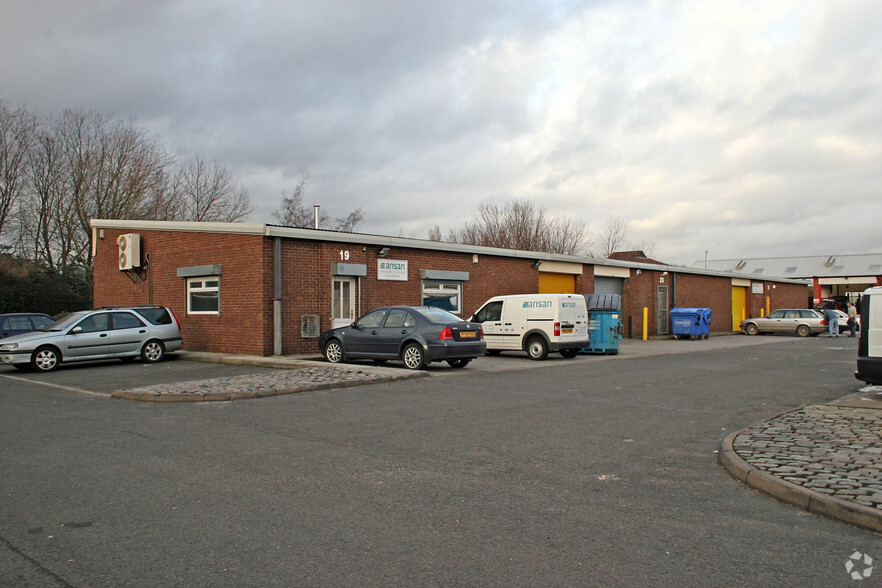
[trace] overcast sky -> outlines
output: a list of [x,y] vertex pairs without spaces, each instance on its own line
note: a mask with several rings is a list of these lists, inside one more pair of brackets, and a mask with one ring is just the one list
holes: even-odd
[[688,265],[710,252],[711,259],[882,252],[882,3],[877,0],[638,1],[426,0],[218,1],[120,0],[4,0],[0,24],[0,99],[46,116],[73,106],[135,121],[180,155],[217,159],[236,175],[257,209],[249,221],[268,223],[286,191],[308,176],[307,201],[334,217],[362,207],[366,213],[359,232],[425,237],[431,225],[446,230],[469,219],[479,204],[528,198],[552,214],[579,218],[597,232],[611,215],[628,221],[635,242],[653,243],[654,258]]

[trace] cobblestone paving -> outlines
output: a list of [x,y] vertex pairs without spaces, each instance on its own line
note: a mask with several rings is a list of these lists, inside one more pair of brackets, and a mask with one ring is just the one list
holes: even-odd
[[357,366],[308,365],[294,369],[280,369],[265,373],[225,377],[167,384],[155,385],[114,391],[112,397],[130,400],[155,401],[191,401],[234,400],[277,395],[390,381],[422,376],[424,373],[388,368],[375,368],[361,369]]
[[747,429],[736,437],[732,447],[739,457],[755,468],[807,489],[882,510],[882,410],[850,408],[826,405],[810,405]]

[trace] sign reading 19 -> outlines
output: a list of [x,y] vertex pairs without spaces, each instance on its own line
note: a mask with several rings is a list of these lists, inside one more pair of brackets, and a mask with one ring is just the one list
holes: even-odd
[[343,261],[348,261],[350,258],[350,252],[347,250],[341,250],[339,251],[340,259]]

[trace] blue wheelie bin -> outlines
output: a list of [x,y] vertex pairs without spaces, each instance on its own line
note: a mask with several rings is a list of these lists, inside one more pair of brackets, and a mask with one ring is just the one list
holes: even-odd
[[670,310],[670,314],[672,323],[672,331],[675,338],[687,337],[691,340],[708,338],[711,313],[710,308],[675,308]]
[[623,326],[620,317],[619,309],[621,296],[614,294],[592,294],[585,296],[589,320],[589,345],[579,351],[586,354],[604,354],[613,355],[618,353],[619,341],[622,337]]

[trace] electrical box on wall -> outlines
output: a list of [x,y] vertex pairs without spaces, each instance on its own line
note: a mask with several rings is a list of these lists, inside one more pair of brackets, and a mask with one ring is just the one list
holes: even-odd
[[119,247],[119,270],[128,270],[141,267],[140,256],[140,235],[135,233],[131,233],[120,235],[117,239],[117,243]]

